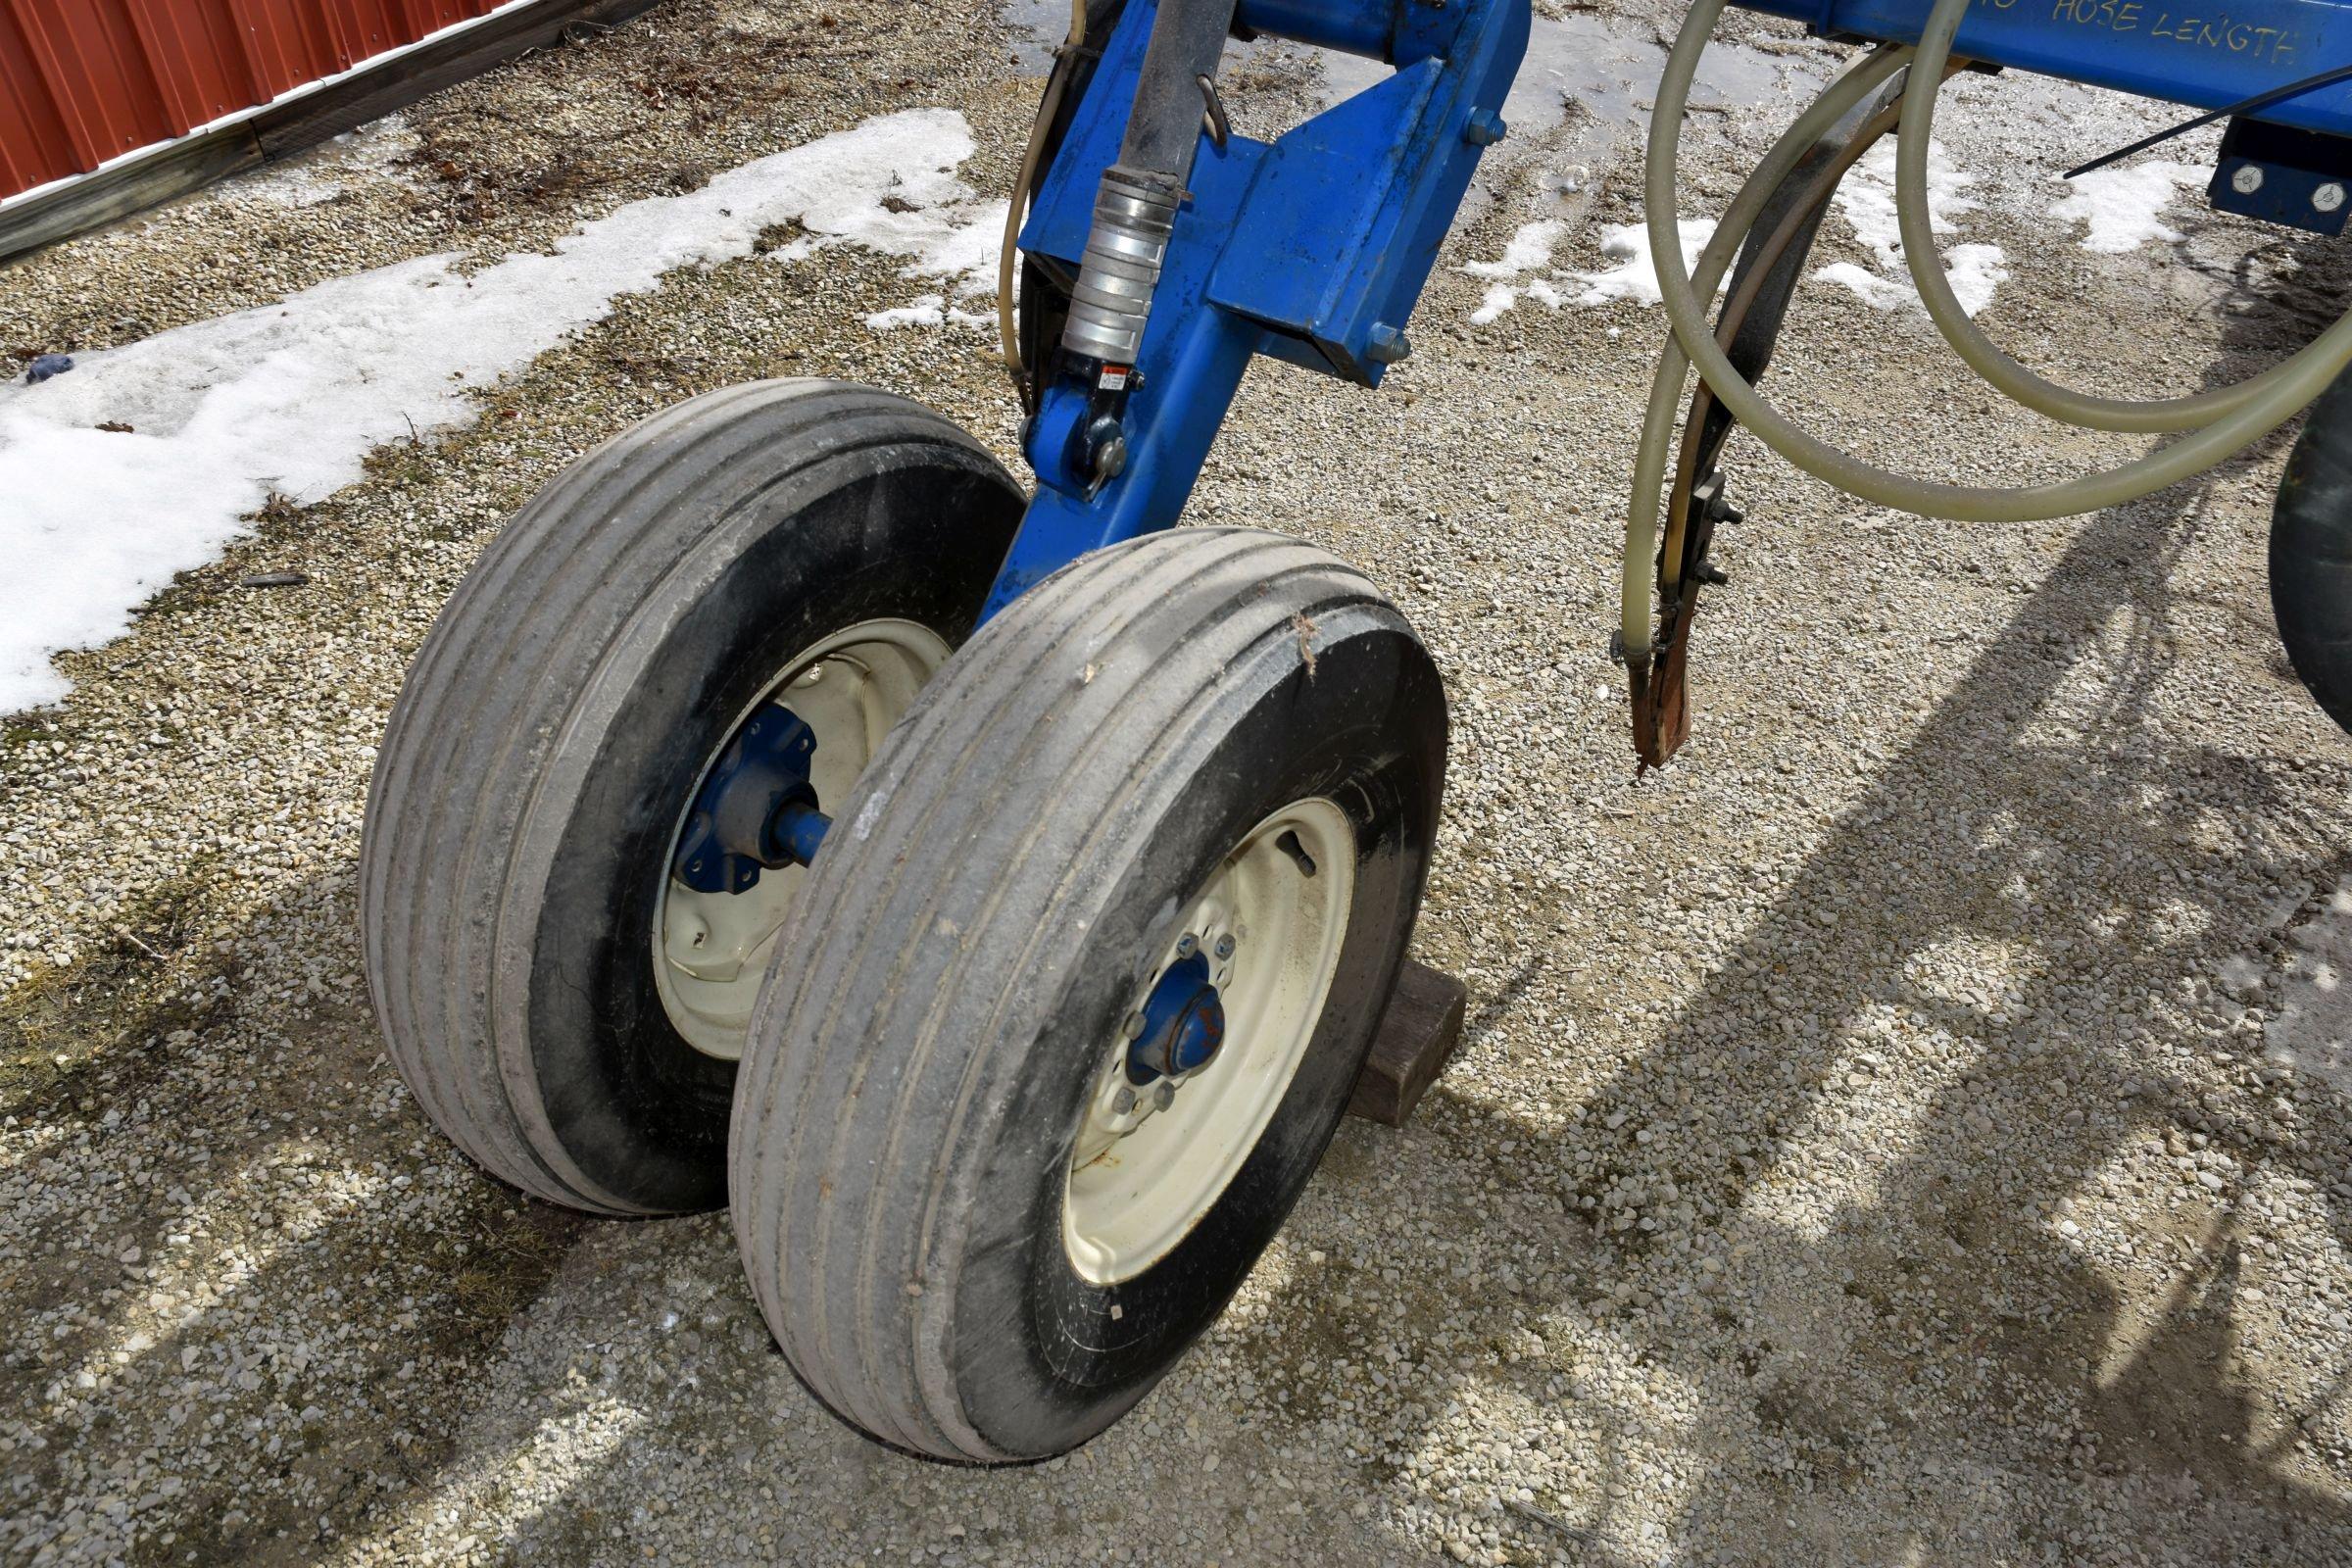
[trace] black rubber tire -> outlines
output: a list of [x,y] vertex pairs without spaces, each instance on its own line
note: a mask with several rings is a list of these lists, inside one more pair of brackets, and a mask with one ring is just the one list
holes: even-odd
[[968,634],[1024,506],[1020,491],[979,444],[928,410],[868,388],[803,379],[744,385],[700,397],[648,420],[575,463],[515,515],[461,585],[422,645],[396,704],[372,775],[361,862],[362,938],[372,992],[394,1063],[433,1122],[494,1175],[549,1202],[612,1214],[692,1211],[724,1202],[724,1137],[736,1065],[691,1049],[670,1025],[651,974],[650,926],[677,815],[725,729],[800,647],[867,617],[895,614],[929,626],[953,646]]
[[2286,464],[2274,511],[2269,553],[2269,578],[2276,622],[2295,672],[2328,715],[2352,733],[2352,373],[2339,378],[2310,409],[2303,431]]
[[[1447,733],[1443,688],[1424,648],[1400,614],[1354,570],[1308,545],[1254,531],[1185,529],[1093,554],[1035,588],[993,620],[921,694],[848,801],[788,926],[802,961],[771,976],[755,1013],[731,1137],[732,1212],[750,1282],[792,1366],[831,1409],[877,1440],[921,1454],[973,1463],[1031,1460],[1079,1446],[1134,1406],[1224,1306],[1306,1185],[1342,1115],[1407,947],[1439,816]],[[1265,1133],[1223,1194],[1172,1252],[1124,1284],[1099,1288],[1078,1276],[1065,1254],[1060,1218],[1069,1153],[1095,1067],[1193,892],[1222,857],[1271,811],[1309,794],[1334,798],[1352,817],[1361,850],[1341,964],[1302,1062]]]

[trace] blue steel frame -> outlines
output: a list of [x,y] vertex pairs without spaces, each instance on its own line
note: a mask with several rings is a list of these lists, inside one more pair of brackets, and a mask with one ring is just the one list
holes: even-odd
[[[984,609],[984,618],[1080,554],[1174,524],[1252,357],[1264,354],[1372,387],[1406,350],[1402,330],[1484,148],[1503,133],[1498,112],[1528,42],[1530,0],[1242,0],[1239,19],[1249,30],[1389,61],[1396,74],[1266,144],[1235,134],[1221,147],[1204,135],[1171,238],[1124,416],[1126,466],[1098,488],[1065,466],[1088,411],[1088,386],[1065,375],[1049,386],[1024,445],[1041,483]],[[2225,13],[2205,0],[1980,0],[1958,31],[1957,55],[2206,108],[2218,108],[2352,59],[2352,5],[2334,0],[2236,0]],[[1118,156],[1156,5],[1132,0],[1115,27],[1019,238],[1023,250],[1079,268],[1102,172]],[[1930,0],[1735,0],[1745,7],[1805,21],[1820,31],[1915,43]],[[2352,83],[2337,83],[2262,110],[2257,119],[2325,134],[2352,135]]]
[[[2352,6],[2333,0],[1977,0],[1957,31],[1953,55],[2207,109],[2219,109],[2352,61]],[[1817,31],[1900,43],[1917,43],[1930,8],[1928,0],[1733,0],[1743,7],[1807,23]],[[2336,83],[2268,107],[2253,118],[2324,134],[2352,136],[2352,83]],[[2086,144],[2085,157],[2106,148]]]
[[[1064,376],[1049,387],[1024,446],[1041,482],[983,612],[991,615],[1034,583],[1083,553],[1174,524],[1251,359],[1261,353],[1373,387],[1403,348],[1402,331],[1484,148],[1503,132],[1498,112],[1527,45],[1530,0],[1245,0],[1240,20],[1252,30],[1391,61],[1396,74],[1266,143],[1232,134],[1221,148],[1204,134],[1169,243],[1124,417],[1129,454],[1122,471],[1096,489],[1060,462],[1087,405],[1087,387]],[[1132,0],[1115,27],[1019,238],[1022,249],[1078,270],[1102,171],[1117,158],[1156,5]]]

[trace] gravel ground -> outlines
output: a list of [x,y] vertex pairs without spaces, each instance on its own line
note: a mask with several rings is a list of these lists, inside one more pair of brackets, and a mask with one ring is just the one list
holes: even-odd
[[[64,660],[74,695],[8,725],[0,772],[0,1554],[26,1561],[702,1562],[2281,1563],[2352,1562],[2352,1214],[2345,965],[2352,965],[2352,751],[2288,675],[2268,622],[2261,554],[2279,442],[2184,488],[2106,514],[2025,530],[1934,523],[1860,507],[1741,447],[1733,486],[1746,512],[1699,633],[1699,733],[1674,769],[1637,784],[1605,640],[1636,412],[1663,322],[1636,304],[1517,311],[1473,328],[1485,283],[1460,272],[1537,217],[1564,218],[1563,265],[1598,269],[1597,225],[1635,220],[1639,168],[1617,120],[1574,109],[1492,166],[1412,325],[1418,353],[1376,397],[1267,365],[1254,373],[1198,494],[1197,516],[1296,530],[1363,564],[1423,628],[1448,676],[1456,722],[1449,813],[1418,951],[1473,988],[1468,1049],[1407,1130],[1348,1126],[1296,1219],[1205,1343],[1126,1424],[1065,1460],[1000,1473],[926,1466],[862,1442],[813,1406],[768,1343],[721,1218],[596,1224],[519,1200],[470,1168],[423,1121],[379,1050],[353,937],[353,859],[373,738],[423,629],[498,522],[572,455],[689,393],[767,373],[848,374],[932,401],[1012,455],[1013,409],[978,330],[870,330],[861,318],[918,291],[889,261],[846,251],[676,273],[488,393],[472,428],[377,452],[366,480],[315,507],[271,509],[220,564],[184,575],[120,642]],[[944,0],[826,12],[804,0],[672,0],[627,27],[521,61],[349,143],[0,271],[0,345],[89,350],[262,302],[340,273],[456,247],[492,259],[612,209],[894,108],[959,108],[982,142],[965,178],[1004,187],[1037,85],[994,13]],[[2002,245],[2012,276],[1984,319],[2029,363],[2085,385],[2176,391],[2266,362],[2337,311],[2345,273],[2328,249],[2181,207],[2180,244],[2093,257],[2048,217],[2050,172],[2154,114],[2032,81],[1957,85],[1944,139],[1980,183],[1956,238]],[[2048,434],[1951,373],[1920,318],[1812,286],[1774,384],[1845,442],[1923,471],[2021,481],[2130,454],[2129,439]],[[1719,205],[1794,99],[1695,117],[1690,183]],[[1312,62],[1263,49],[1230,73],[1237,119],[1276,125],[1316,90]],[[1821,46],[1740,22],[1786,87],[1827,70]],[[1629,1],[1570,19],[1646,47],[1667,17]],[[241,575],[282,568],[307,585],[244,591]],[[1825,259],[1871,260],[1833,220]]]

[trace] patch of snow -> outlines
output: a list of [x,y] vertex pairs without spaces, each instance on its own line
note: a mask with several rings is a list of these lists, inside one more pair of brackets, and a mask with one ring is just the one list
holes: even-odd
[[[1551,269],[1548,278],[1526,275],[1550,267],[1551,253],[1567,226],[1561,220],[1545,220],[1520,226],[1496,261],[1468,263],[1461,270],[1470,275],[1495,279],[1470,318],[1473,324],[1486,324],[1514,309],[1523,297],[1556,310],[1566,305],[1592,306],[1623,300],[1646,307],[1660,303],[1662,296],[1646,224],[1607,225],[1601,231],[1600,254],[1615,265],[1591,272]],[[1714,219],[1683,220],[1677,224],[1687,267],[1693,266],[1717,227]]]
[[[695,193],[634,202],[558,241],[551,254],[518,254],[466,275],[455,255],[435,255],[320,284],[277,304],[173,329],[122,348],[83,356],[72,376],[0,388],[0,712],[56,701],[70,689],[49,656],[102,642],[128,627],[128,612],[182,570],[210,561],[275,490],[299,502],[318,500],[360,477],[365,454],[387,440],[471,423],[478,410],[473,391],[522,368],[568,332],[604,318],[618,295],[653,287],[666,270],[749,257],[767,226],[795,220],[808,231],[776,257],[792,261],[853,243],[903,260],[907,275],[947,276],[951,293],[987,288],[1004,207],[976,200],[955,172],[976,149],[965,120],[951,110],[895,113],[722,173]],[[127,435],[95,428],[108,422],[133,426]]]
[[1461,270],[1470,276],[1505,279],[1548,265],[1554,245],[1567,226],[1562,220],[1545,220],[1522,225],[1506,243],[1502,257],[1493,262],[1473,262],[1465,265]]
[[2176,242],[2184,236],[2162,221],[2161,213],[2182,186],[2204,187],[2210,171],[2198,165],[2159,160],[2143,164],[2096,171],[2065,182],[2067,193],[2050,211],[2064,222],[2085,224],[2087,231],[2080,242],[2083,250],[2117,255],[2134,250],[2149,241]]
[[962,327],[993,328],[997,322],[994,316],[965,311],[948,304],[944,295],[934,293],[920,295],[906,305],[868,314],[863,319],[869,327],[886,330],[914,326],[934,326],[953,325]]
[[[1592,305],[1622,299],[1646,307],[1661,303],[1662,297],[1649,231],[1645,223],[1604,227],[1600,247],[1602,256],[1619,264],[1600,272],[1571,274],[1584,285],[1574,303]],[[1694,268],[1699,256],[1713,236],[1717,224],[1714,219],[1678,220],[1678,237],[1686,269]]]
[[2317,1075],[2337,1092],[2352,1092],[2352,882],[2333,891],[2314,919],[2290,932],[2290,963],[2282,979],[2278,1008],[2264,1026],[2266,1054],[2272,1061]]
[[[1892,139],[1883,139],[1864,157],[1838,188],[1834,199],[1859,241],[1876,255],[1882,266],[1899,273],[1903,271],[1895,180],[1896,146]],[[1977,179],[1954,166],[1941,143],[1930,141],[1927,179],[1931,228],[1937,234],[1956,232],[1952,215],[1980,208],[1981,203],[1961,193]]]
[[1813,275],[1816,279],[1843,286],[1872,307],[1882,310],[1891,310],[1917,301],[1917,293],[1906,282],[1891,281],[1866,268],[1850,262],[1839,262],[1818,269]]
[[[1812,273],[1816,279],[1844,286],[1874,308],[1887,310],[1920,303],[1902,253],[1895,185],[1895,144],[1884,139],[1852,170],[1834,198],[1858,240],[1879,262],[1877,272],[1852,263],[1831,263]],[[1954,246],[1943,252],[1946,274],[1963,309],[1972,317],[1989,305],[1999,285],[2010,278],[2001,247],[1983,243]],[[1931,231],[1939,235],[1958,231],[1952,216],[1981,208],[1982,204],[1962,192],[1977,179],[1954,166],[1940,143],[1929,143],[1927,189]]]
[[[1511,279],[1533,270],[1548,267],[1554,245],[1565,231],[1566,223],[1558,220],[1544,220],[1522,225],[1506,243],[1502,256],[1494,262],[1469,262],[1461,270],[1469,275],[1492,279]],[[1525,285],[1496,281],[1486,292],[1482,305],[1470,316],[1473,324],[1487,324],[1514,308],[1524,292],[1556,310],[1562,298],[1548,283],[1539,279]]]
[[[2011,278],[2001,247],[1988,244],[1969,244],[1953,247],[1943,253],[1947,277],[1964,312],[1973,317],[1988,305],[2000,285]],[[1844,286],[1867,304],[1884,311],[1920,306],[1919,296],[1907,272],[1898,279],[1885,277],[1856,264],[1840,262],[1819,269],[1813,275],[1819,280]]]
[[217,203],[231,204],[251,200],[283,207],[310,207],[329,202],[348,190],[353,173],[412,186],[417,182],[396,169],[401,160],[415,153],[421,143],[405,115],[397,113],[338,136],[305,154],[256,170],[236,180],[215,187],[209,198]]

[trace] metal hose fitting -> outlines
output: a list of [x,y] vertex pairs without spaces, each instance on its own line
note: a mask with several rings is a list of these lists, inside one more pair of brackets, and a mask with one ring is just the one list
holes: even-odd
[[1070,354],[1114,365],[1133,366],[1138,356],[1181,193],[1181,183],[1171,176],[1117,164],[1104,171],[1098,193],[1093,222],[1061,340]]

